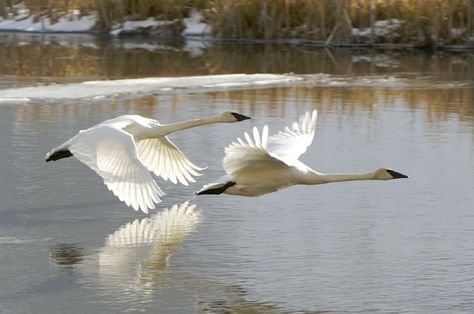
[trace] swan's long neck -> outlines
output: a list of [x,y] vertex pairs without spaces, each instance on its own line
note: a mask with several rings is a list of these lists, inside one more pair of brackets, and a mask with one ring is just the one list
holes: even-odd
[[315,184],[322,184],[326,183],[339,182],[361,180],[376,180],[375,174],[374,172],[368,173],[342,173],[326,174],[315,172],[317,171],[310,170],[306,174],[303,180],[302,184],[306,184],[310,185]]
[[153,133],[148,137],[158,137],[165,136],[174,132],[196,127],[209,124],[220,123],[224,122],[220,116],[215,116],[213,117],[196,119],[185,121],[168,124],[164,124],[153,127]]

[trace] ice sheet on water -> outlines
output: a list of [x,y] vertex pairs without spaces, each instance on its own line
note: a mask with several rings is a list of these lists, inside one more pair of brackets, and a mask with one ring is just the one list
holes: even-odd
[[17,244],[30,243],[42,241],[47,241],[51,240],[50,238],[36,239],[20,239],[13,237],[0,237],[0,245],[9,244]]
[[105,97],[112,97],[120,95],[130,95],[141,96],[153,94],[170,93],[175,91],[184,92],[205,92],[214,90],[248,88],[253,88],[265,86],[275,86],[303,80],[302,78],[294,75],[256,74],[232,74],[228,75],[221,75],[178,77],[144,78],[140,79],[107,80],[91,81],[72,84],[57,84],[18,88],[13,88],[0,90],[0,101],[4,100],[9,102],[30,99],[30,100],[39,99],[45,100],[50,99],[102,99]]
[[137,98],[149,95],[179,93],[194,93],[214,91],[264,88],[282,86],[298,86],[340,88],[349,87],[372,88],[412,89],[417,88],[447,88],[460,87],[465,83],[457,81],[438,81],[428,77],[424,77],[414,74],[399,76],[359,76],[355,77],[338,75],[322,74],[308,74],[304,75],[286,74],[229,74],[225,75],[191,76],[187,77],[167,77],[132,79],[87,81],[82,83],[64,84],[55,84],[17,88],[12,88],[0,90],[0,103],[20,103],[30,100],[68,100],[87,99],[93,101],[101,101],[111,98],[119,97],[126,98]]

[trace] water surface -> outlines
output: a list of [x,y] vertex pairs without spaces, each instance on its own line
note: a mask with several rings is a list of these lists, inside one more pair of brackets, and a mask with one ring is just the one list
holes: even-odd
[[[327,311],[337,313],[471,313],[474,309],[472,291],[474,284],[473,259],[474,117],[472,79],[472,55],[465,53],[422,55],[411,52],[349,51],[325,51],[309,47],[225,45],[192,49],[185,43],[172,46],[146,42],[112,41],[86,37],[45,37],[4,35],[0,41],[2,54],[0,86],[5,89],[53,83],[75,83],[87,80],[242,73],[267,73],[324,74],[336,84],[313,84],[237,90],[198,90],[183,93],[121,96],[96,100],[42,100],[0,103],[0,178],[0,302],[3,313],[111,313],[126,312],[175,313],[275,313]],[[158,180],[167,195],[151,215],[137,213],[116,199],[93,172],[73,158],[46,164],[43,155],[82,128],[121,114],[136,113],[169,122],[216,114],[229,109],[250,115],[255,119],[237,124],[208,126],[176,134],[170,137],[195,163],[209,167],[189,188]],[[252,127],[267,124],[274,133],[306,111],[318,109],[319,113],[316,139],[301,160],[322,172],[371,171],[383,165],[409,175],[410,179],[385,182],[354,182],[320,186],[297,186],[257,198],[194,196],[194,191],[223,174],[221,163],[225,146]],[[337,85],[340,78],[353,83]],[[192,208],[182,213],[178,208]]]

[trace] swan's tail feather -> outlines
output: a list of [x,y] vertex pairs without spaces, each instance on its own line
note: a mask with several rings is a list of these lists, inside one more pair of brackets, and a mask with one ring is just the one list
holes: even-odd
[[229,181],[225,183],[214,183],[206,185],[199,191],[195,194],[198,195],[210,194],[217,195],[222,194],[228,188],[236,184],[236,182],[230,181]]
[[69,149],[65,148],[61,148],[63,149],[55,149],[49,152],[46,156],[46,162],[59,160],[60,159],[69,157],[73,156]]

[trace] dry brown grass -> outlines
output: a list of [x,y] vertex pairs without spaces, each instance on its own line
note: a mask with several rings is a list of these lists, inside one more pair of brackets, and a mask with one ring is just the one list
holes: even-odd
[[[461,41],[474,34],[472,31],[474,22],[474,1],[470,0],[273,0],[245,0],[241,1],[223,0],[214,0],[207,12],[208,21],[213,25],[218,37],[238,39],[259,39],[304,38],[315,40],[326,41],[333,33],[335,41],[351,43],[350,27],[365,28],[373,26],[375,21],[380,20],[397,19],[405,22],[403,26],[399,31],[399,36],[396,42],[415,42],[422,39],[427,33],[433,40],[446,42]],[[454,28],[469,30],[458,36],[454,36],[450,30]],[[378,37],[371,40],[384,40]]]
[[107,30],[115,23],[128,19],[145,19],[149,17],[170,20],[186,17],[191,9],[203,10],[207,22],[211,24],[217,37],[228,39],[264,39],[268,40],[298,38],[334,43],[353,44],[355,39],[351,34],[351,27],[364,28],[373,27],[376,20],[398,19],[405,22],[398,32],[399,36],[389,39],[375,36],[372,32],[368,42],[415,43],[422,45],[429,45],[433,43],[455,43],[468,41],[474,34],[474,0],[99,0],[0,0],[0,14],[6,16],[14,4],[23,3],[37,16],[45,15],[54,17],[77,8],[82,12],[97,11],[99,16],[98,29]]
[[191,9],[196,9],[201,10],[205,8],[206,0],[102,0],[96,2],[96,9],[99,15],[99,26],[103,29],[108,29],[114,22],[121,22],[126,18],[138,20],[152,17],[163,20],[171,20],[183,18],[188,16]]

